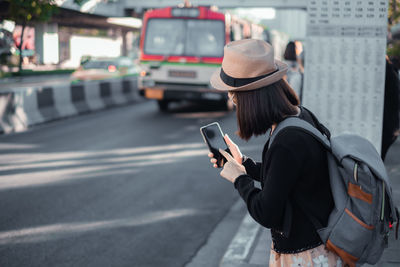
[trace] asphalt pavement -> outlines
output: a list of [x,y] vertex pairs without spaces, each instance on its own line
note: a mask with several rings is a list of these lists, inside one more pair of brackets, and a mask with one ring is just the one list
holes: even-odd
[[[172,112],[160,113],[154,101],[143,102],[35,126],[24,132],[0,136],[0,266],[79,266],[185,266],[195,259],[222,221],[226,221],[232,208],[239,198],[232,185],[220,177],[218,171],[212,167],[207,156],[207,151],[199,131],[199,127],[214,121],[219,121],[223,129],[243,148],[244,152],[256,158],[264,140],[256,139],[246,144],[234,136],[236,125],[234,114],[214,107],[203,108],[191,105],[172,106]],[[217,266],[225,251],[244,214],[231,217],[232,230],[220,233],[220,244],[214,251],[216,260],[210,266]]]

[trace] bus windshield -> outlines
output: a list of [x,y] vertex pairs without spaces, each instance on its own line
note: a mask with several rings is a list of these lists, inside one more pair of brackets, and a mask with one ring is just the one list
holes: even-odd
[[223,21],[215,20],[180,19],[156,19],[154,18],[149,20],[146,28],[146,32],[144,44],[144,53],[155,55],[178,56],[216,57],[223,57],[223,49],[225,42],[225,26]]

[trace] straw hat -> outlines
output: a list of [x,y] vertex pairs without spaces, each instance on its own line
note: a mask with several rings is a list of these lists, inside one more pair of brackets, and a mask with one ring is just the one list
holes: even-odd
[[226,91],[246,91],[258,89],[276,82],[283,78],[287,71],[288,67],[286,64],[274,58],[274,50],[272,46],[265,41],[252,39],[243,39],[245,40],[234,41],[227,44],[224,48],[224,56],[221,68],[214,72],[211,78],[210,82],[213,87],[219,90]]

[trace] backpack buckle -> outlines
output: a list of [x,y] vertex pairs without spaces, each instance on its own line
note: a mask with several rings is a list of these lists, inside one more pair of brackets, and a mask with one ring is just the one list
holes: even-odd
[[388,248],[388,244],[389,234],[387,231],[384,235],[384,239],[383,237],[384,243],[384,247],[387,248]]

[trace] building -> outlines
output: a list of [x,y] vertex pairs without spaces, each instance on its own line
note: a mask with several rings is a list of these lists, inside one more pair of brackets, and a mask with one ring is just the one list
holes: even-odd
[[[139,31],[141,27],[141,19],[129,17],[124,17],[120,10],[122,6],[116,1],[93,1],[89,0],[80,6],[70,1],[59,1],[59,11],[46,23],[33,22],[28,24],[24,33],[22,46],[24,50],[23,57],[30,57],[33,62],[39,64],[55,64],[64,67],[74,68],[78,66],[82,57],[90,56],[97,57],[101,56],[105,57],[128,56],[134,55],[135,51],[134,43],[135,37],[139,35]],[[7,2],[0,0],[0,21],[8,19],[8,9]],[[21,25],[15,25],[14,30],[14,43],[18,46],[21,34]],[[97,11],[87,5],[94,2],[101,2],[103,8]]]

